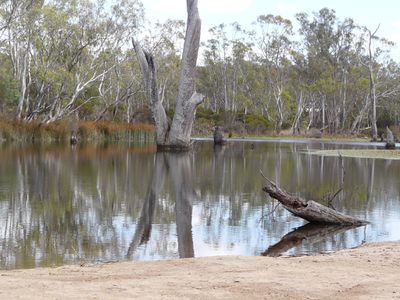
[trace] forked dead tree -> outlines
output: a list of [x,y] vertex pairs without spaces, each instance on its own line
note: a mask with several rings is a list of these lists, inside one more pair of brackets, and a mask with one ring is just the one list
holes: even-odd
[[195,72],[199,46],[201,27],[201,22],[198,11],[197,0],[187,0],[187,9],[188,15],[186,33],[180,71],[180,77],[177,102],[175,109],[175,114],[171,124],[169,124],[164,108],[160,100],[157,87],[156,68],[154,61],[153,56],[142,48],[136,41],[132,41],[135,51],[139,61],[147,96],[156,127],[156,141],[158,150],[186,150],[190,148],[191,144],[190,138],[194,119],[197,106],[202,102],[204,97],[195,91]]
[[310,222],[343,225],[364,225],[369,222],[350,216],[341,213],[328,207],[311,200],[307,201],[299,197],[291,195],[287,192],[276,185],[275,183],[264,177],[267,181],[267,185],[262,189],[273,198],[278,200],[283,206],[287,210],[297,216]]

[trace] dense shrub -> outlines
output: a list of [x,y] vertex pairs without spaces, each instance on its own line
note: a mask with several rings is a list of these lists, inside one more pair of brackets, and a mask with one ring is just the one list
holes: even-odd
[[250,115],[246,115],[244,119],[245,121],[246,126],[249,132],[256,133],[263,133],[268,130],[268,129],[270,125],[268,120],[262,116],[258,115],[248,114]]

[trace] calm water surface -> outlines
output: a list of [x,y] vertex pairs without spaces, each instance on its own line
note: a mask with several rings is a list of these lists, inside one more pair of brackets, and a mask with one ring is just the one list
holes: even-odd
[[[310,150],[361,147],[356,145],[336,145],[319,143],[237,142],[222,148],[214,148],[211,142],[196,142],[194,152],[184,154],[156,153],[154,146],[133,146],[123,145],[83,146],[72,148],[68,146],[30,147],[0,146],[0,268],[27,268],[85,262],[102,262],[122,260],[147,260],[218,255],[280,255],[309,254],[357,246],[363,242],[400,240],[400,161],[373,159],[322,157],[306,154]],[[305,222],[291,215],[262,192],[263,181],[259,169],[286,189],[308,199],[313,199],[325,204],[341,185],[343,189],[331,203],[340,211],[371,221],[370,225],[354,228],[304,226]]]

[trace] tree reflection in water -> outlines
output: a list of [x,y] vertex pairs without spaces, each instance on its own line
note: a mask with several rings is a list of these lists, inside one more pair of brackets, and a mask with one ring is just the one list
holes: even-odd
[[301,246],[303,244],[307,244],[311,245],[322,241],[328,238],[333,236],[344,232],[348,230],[356,228],[358,226],[349,226],[335,225],[312,223],[307,223],[307,224],[296,229],[283,236],[279,242],[271,246],[265,251],[260,255],[265,256],[270,256],[274,257],[279,256],[283,254],[292,248]]
[[[306,152],[323,147],[319,144],[271,143],[232,143],[223,148],[214,148],[212,143],[198,142],[191,153],[155,153],[155,146],[119,145],[77,145],[75,149],[61,145],[20,147],[15,145],[0,148],[0,268],[29,268],[39,266],[53,266],[72,263],[129,259],[139,260],[168,259],[182,257],[218,255],[259,255],[265,248],[279,240],[293,228],[301,226],[303,222],[279,207],[274,211],[274,219],[263,218],[274,206],[274,202],[266,197],[261,188],[264,183],[258,169],[264,170],[267,177],[273,178],[288,190],[294,191],[304,198],[323,201],[324,195],[337,191],[344,181],[343,190],[334,200],[334,207],[340,211],[371,221],[369,226],[327,236],[319,242],[302,244],[289,250],[287,254],[299,252],[316,253],[323,251],[357,246],[364,240],[370,241],[399,239],[400,213],[399,173],[400,162],[375,159],[320,157]],[[339,146],[325,147],[331,149]]]
[[131,258],[137,247],[149,241],[150,238],[153,221],[154,212],[156,204],[157,198],[164,184],[166,167],[164,155],[161,153],[157,153],[156,156],[154,169],[152,177],[145,200],[144,199],[139,219],[137,223],[135,233],[127,252],[127,257]]
[[165,180],[166,173],[170,176],[173,184],[175,195],[175,205],[176,229],[178,240],[178,252],[180,258],[194,257],[194,253],[192,231],[192,204],[196,196],[193,186],[193,178],[189,152],[178,153],[157,152],[155,162],[154,170],[151,182],[150,182],[146,200],[144,201],[133,239],[128,249],[127,257],[131,258],[137,247],[149,241],[152,227],[154,211],[156,207],[156,203]]

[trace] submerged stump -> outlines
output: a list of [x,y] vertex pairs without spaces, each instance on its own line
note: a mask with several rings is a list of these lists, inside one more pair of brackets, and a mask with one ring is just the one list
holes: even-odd
[[223,145],[227,142],[226,141],[224,137],[223,127],[219,126],[216,126],[214,130],[213,139],[214,137],[214,145]]
[[386,143],[385,148],[388,149],[395,149],[395,142],[394,137],[392,131],[388,128],[390,127],[386,127]]
[[266,178],[267,180],[267,185],[262,189],[273,198],[279,201],[285,209],[297,216],[313,223],[319,223],[343,225],[349,225],[353,226],[358,225],[366,225],[368,222],[354,217],[343,214],[323,205],[311,200],[307,201],[301,198],[290,194],[278,186],[273,182]]
[[70,140],[69,140],[71,145],[76,145],[78,141],[77,132],[78,131],[72,131],[70,136]]

